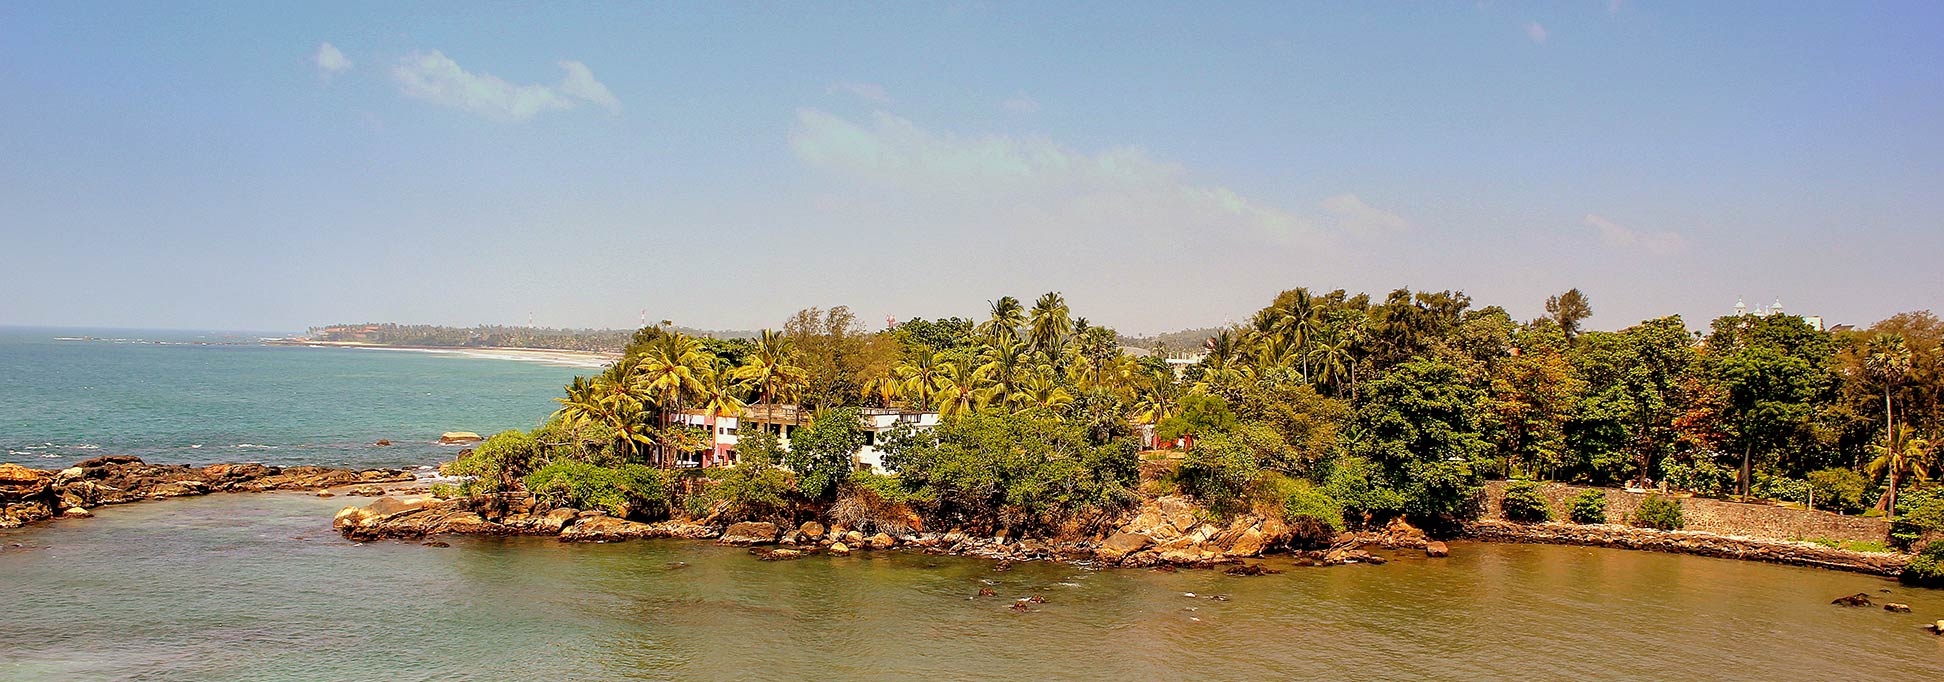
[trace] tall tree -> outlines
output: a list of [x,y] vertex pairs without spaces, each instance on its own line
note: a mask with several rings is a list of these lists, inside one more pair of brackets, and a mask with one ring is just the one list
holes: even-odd
[[1549,297],[1545,304],[1545,309],[1550,318],[1557,324],[1569,343],[1579,336],[1581,321],[1591,316],[1592,312],[1589,298],[1575,287],[1561,294]]
[[989,319],[978,327],[978,331],[988,342],[995,343],[1001,340],[1017,340],[1019,336],[1019,329],[1026,321],[1025,312],[1019,300],[1011,296],[1003,296],[997,300],[990,303]]
[[1062,295],[1057,292],[1047,292],[1038,298],[1031,312],[1029,320],[1031,345],[1034,351],[1050,362],[1055,361],[1066,338],[1073,328],[1069,308]]
[[753,350],[745,357],[742,364],[732,371],[732,376],[754,389],[760,403],[795,402],[801,388],[808,382],[808,372],[797,364],[798,353],[792,340],[777,331],[766,329],[761,332]]
[[1887,443],[1893,441],[1895,436],[1895,423],[1892,402],[1892,389],[1910,373],[1912,365],[1912,353],[1905,338],[1897,334],[1881,334],[1870,338],[1866,344],[1865,369],[1883,388],[1883,401],[1885,420],[1884,438]]
[[1925,439],[1916,437],[1913,430],[1906,426],[1891,434],[1887,434],[1883,443],[1871,447],[1878,455],[1866,466],[1866,471],[1871,477],[1887,476],[1887,484],[1884,494],[1876,508],[1889,515],[1894,515],[1900,482],[1913,478],[1920,482],[1926,479],[1934,453],[1933,444]]

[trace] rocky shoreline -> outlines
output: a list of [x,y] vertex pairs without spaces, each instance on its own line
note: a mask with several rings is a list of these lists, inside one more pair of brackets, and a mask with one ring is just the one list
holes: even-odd
[[[51,519],[90,517],[90,509],[111,505],[222,492],[256,492],[276,490],[312,491],[347,485],[405,482],[415,480],[410,472],[397,469],[373,469],[360,471],[314,466],[278,467],[249,463],[200,466],[148,464],[136,456],[114,455],[91,459],[59,471],[34,469],[16,464],[0,464],[0,528],[11,528]],[[356,492],[383,494],[376,487]]]
[[1903,554],[1858,552],[1803,542],[1723,535],[1693,531],[1665,531],[1607,524],[1519,523],[1500,520],[1479,520],[1464,526],[1464,536],[1480,541],[1591,546],[1654,551],[1805,566],[1894,577],[1901,573],[1909,557]]
[[[792,527],[764,521],[725,523],[715,518],[670,520],[651,523],[612,517],[604,512],[539,507],[528,497],[453,499],[383,497],[364,506],[346,506],[334,516],[333,527],[355,542],[385,539],[420,540],[440,535],[554,536],[564,542],[603,542],[663,538],[712,539],[724,545],[750,546],[761,559],[780,560],[820,553],[843,555],[858,551],[897,548],[1002,561],[1053,561],[1098,566],[1151,567],[1211,567],[1240,564],[1268,553],[1287,552],[1306,565],[1381,564],[1387,560],[1366,550],[1371,547],[1421,549],[1431,556],[1445,556],[1447,547],[1399,520],[1380,532],[1337,534],[1319,539],[1306,538],[1277,519],[1242,514],[1223,524],[1208,523],[1206,510],[1177,495],[1150,500],[1110,531],[1082,537],[1056,538],[1009,537],[1005,534],[975,534],[964,531],[892,533],[810,521]],[[1268,571],[1247,566],[1230,566],[1231,572],[1253,575]]]

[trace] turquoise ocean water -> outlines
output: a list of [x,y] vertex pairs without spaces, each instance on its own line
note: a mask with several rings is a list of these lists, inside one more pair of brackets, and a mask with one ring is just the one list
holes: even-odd
[[[86,458],[109,454],[135,454],[152,462],[193,464],[252,461],[276,465],[311,464],[358,467],[424,465],[451,458],[453,450],[433,443],[441,432],[460,430],[487,434],[509,428],[532,428],[558,406],[551,400],[574,374],[594,371],[590,368],[451,353],[269,346],[258,341],[269,334],[116,330],[0,328],[0,459],[38,468],[61,468]],[[395,443],[387,448],[372,445],[380,438]]]

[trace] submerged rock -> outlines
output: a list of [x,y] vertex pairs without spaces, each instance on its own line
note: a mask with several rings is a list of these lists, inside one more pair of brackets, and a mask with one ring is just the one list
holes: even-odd
[[1429,557],[1439,558],[1449,556],[1449,550],[1447,544],[1441,541],[1432,541],[1426,543],[1424,547],[1425,554]]
[[1873,605],[1868,593],[1858,593],[1856,594],[1837,598],[1831,602],[1831,604],[1849,607],[1865,607]]
[[1911,609],[1908,605],[1900,603],[1887,603],[1883,605],[1884,610],[1897,613],[1907,613],[1911,612]]
[[721,544],[738,545],[770,544],[776,541],[778,536],[778,529],[775,524],[767,522],[744,522],[730,525],[716,542]]

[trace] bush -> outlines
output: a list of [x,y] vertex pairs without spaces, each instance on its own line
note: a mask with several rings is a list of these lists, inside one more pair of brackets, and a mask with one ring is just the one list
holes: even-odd
[[1678,500],[1658,495],[1649,495],[1639,506],[1632,515],[1632,524],[1637,527],[1665,530],[1678,530],[1684,526],[1682,508]]
[[1900,577],[1900,581],[1906,584],[1933,587],[1944,587],[1944,541],[1932,541],[1907,563]]
[[1870,482],[1862,475],[1848,468],[1831,468],[1808,473],[1806,479],[1814,494],[1813,503],[1816,507],[1846,513],[1856,513],[1865,509],[1864,498]]
[[531,471],[539,454],[539,445],[530,435],[517,430],[508,430],[486,439],[470,450],[462,453],[455,461],[442,468],[442,474],[467,478],[459,487],[462,494],[469,495],[500,492],[512,489],[514,483]]
[[1570,506],[1570,517],[1575,523],[1584,524],[1601,524],[1607,522],[1606,495],[1600,490],[1585,490],[1572,499]]
[[767,463],[745,461],[739,466],[715,470],[712,474],[715,481],[709,488],[707,495],[712,500],[726,503],[723,520],[728,522],[767,519],[782,516],[790,507],[789,495],[794,492],[794,485],[788,472]]
[[1547,500],[1541,493],[1539,484],[1532,481],[1512,481],[1506,487],[1504,497],[1501,504],[1502,513],[1506,519],[1521,522],[1545,522],[1553,519],[1553,512]]
[[1711,458],[1702,457],[1686,464],[1673,458],[1664,459],[1661,467],[1665,481],[1672,488],[1690,491],[1707,496],[1721,496],[1735,489],[1737,475],[1735,471],[1714,462]]
[[1905,491],[1898,496],[1897,513],[1893,518],[1890,533],[1892,543],[1899,547],[1910,547],[1929,533],[1944,531],[1944,487],[1933,486]]
[[1321,488],[1306,480],[1294,479],[1277,472],[1263,472],[1251,487],[1251,495],[1255,502],[1255,513],[1265,516],[1279,516],[1289,525],[1291,534],[1290,545],[1303,548],[1317,548],[1327,546],[1344,527],[1342,505]]
[[1285,499],[1283,509],[1284,517],[1291,527],[1293,545],[1314,548],[1328,545],[1337,533],[1341,532],[1344,526],[1341,504],[1325,492],[1304,481],[1299,481]]
[[1174,474],[1182,489],[1197,498],[1211,510],[1221,513],[1236,512],[1249,485],[1256,480],[1263,457],[1287,448],[1278,434],[1266,427],[1252,424],[1232,429],[1207,433],[1185,457]]
[[637,464],[628,464],[610,468],[581,462],[568,461],[552,463],[529,474],[524,481],[528,490],[543,503],[582,509],[598,509],[617,517],[625,517],[632,514],[653,515],[665,511],[669,497],[668,483],[660,470]]
[[1340,502],[1346,515],[1365,525],[1381,523],[1401,513],[1407,502],[1405,495],[1389,484],[1382,470],[1376,463],[1362,457],[1350,456],[1338,459],[1331,468],[1324,485],[1325,493]]

